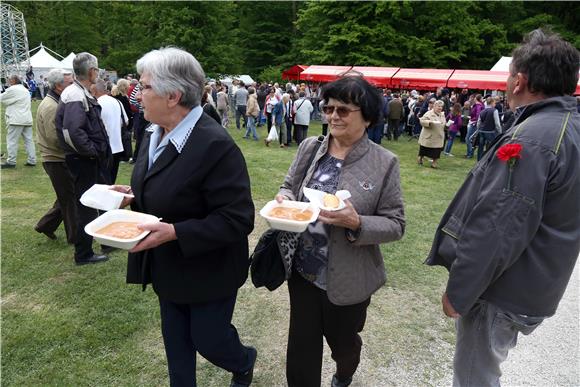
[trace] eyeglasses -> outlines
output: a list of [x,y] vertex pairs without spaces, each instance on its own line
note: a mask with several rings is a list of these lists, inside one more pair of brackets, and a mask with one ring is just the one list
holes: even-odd
[[138,83],[139,87],[139,90],[143,93],[145,90],[152,89],[152,86],[151,85],[147,85],[140,82]]
[[324,113],[328,115],[332,115],[335,111],[336,110],[337,115],[342,118],[346,117],[351,113],[355,111],[359,111],[362,109],[350,109],[344,106],[323,106],[322,110],[323,110]]

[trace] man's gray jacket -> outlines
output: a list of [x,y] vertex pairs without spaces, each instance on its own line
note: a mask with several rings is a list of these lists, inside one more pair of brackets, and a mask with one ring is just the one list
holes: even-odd
[[[553,315],[568,283],[580,250],[580,116],[576,109],[576,98],[567,96],[549,98],[525,107],[509,130],[497,139],[489,151],[473,169],[449,206],[437,229],[431,251],[426,261],[428,265],[443,265],[450,271],[447,292],[450,302],[458,313],[465,315],[480,297],[513,313],[539,317]],[[497,149],[507,143],[522,144],[521,157],[510,172],[509,166],[497,157]]]

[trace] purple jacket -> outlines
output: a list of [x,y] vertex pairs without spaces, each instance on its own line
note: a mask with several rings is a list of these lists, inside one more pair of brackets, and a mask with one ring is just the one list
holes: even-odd
[[463,122],[461,114],[454,116],[450,113],[449,112],[446,119],[449,120],[453,120],[453,124],[450,125],[448,129],[449,132],[459,132],[459,131],[463,124]]
[[482,110],[485,108],[483,104],[478,102],[477,102],[471,107],[470,114],[470,123],[476,123]]

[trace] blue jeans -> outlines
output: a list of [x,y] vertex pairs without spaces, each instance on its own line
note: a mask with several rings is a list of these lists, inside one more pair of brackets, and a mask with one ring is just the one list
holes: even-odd
[[480,299],[472,309],[456,321],[456,328],[457,340],[453,366],[454,370],[453,387],[470,386],[500,386],[501,364],[507,357],[509,350],[516,346],[518,333],[528,335],[542,323],[544,317],[532,317],[519,315],[503,310],[495,305]]
[[450,131],[449,134],[447,143],[445,149],[444,153],[450,153],[453,145],[454,139],[457,135],[459,133]]
[[484,153],[484,146],[486,151],[488,150],[491,144],[496,137],[498,135],[494,132],[480,132],[478,141],[479,141],[478,145],[477,160],[479,161],[482,157]]
[[244,138],[248,138],[250,133],[251,132],[254,139],[258,141],[258,136],[257,134],[255,122],[256,118],[252,116],[247,116],[247,122],[246,131],[244,137]]
[[467,127],[467,136],[466,138],[467,152],[466,156],[470,158],[473,157],[473,151],[474,153],[473,147],[471,141],[471,137],[475,132],[477,128],[476,127],[476,123],[471,124],[470,122]]

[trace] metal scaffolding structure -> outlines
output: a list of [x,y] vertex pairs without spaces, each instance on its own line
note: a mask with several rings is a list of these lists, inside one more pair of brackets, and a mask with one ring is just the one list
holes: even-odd
[[26,26],[23,14],[16,8],[9,4],[0,1],[0,39],[1,43],[0,48],[0,77],[5,78],[12,74],[24,75],[29,65],[30,56],[29,56]]

